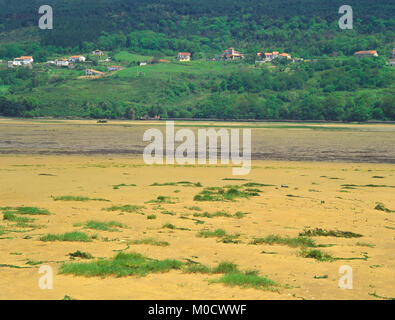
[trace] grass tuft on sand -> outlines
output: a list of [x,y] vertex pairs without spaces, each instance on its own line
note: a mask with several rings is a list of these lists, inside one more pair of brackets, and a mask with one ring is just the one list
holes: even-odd
[[112,232],[119,231],[118,228],[127,228],[127,226],[121,223],[116,221],[102,222],[103,221],[89,220],[91,221],[87,221],[84,225],[84,228],[97,230],[104,231],[108,231]]
[[387,208],[383,203],[379,202],[377,202],[375,208],[373,209],[380,211],[382,211],[388,213],[394,212],[394,211]]
[[256,238],[250,243],[255,245],[260,244],[267,244],[271,245],[275,244],[286,245],[293,248],[298,247],[316,247],[315,241],[313,239],[306,237],[300,237],[302,236],[296,237],[283,237],[279,235],[269,235],[269,236],[262,238]]
[[120,252],[115,257],[108,259],[101,259],[96,261],[85,263],[65,263],[60,267],[59,274],[72,274],[78,276],[92,277],[97,276],[104,277],[113,275],[114,276],[121,277],[133,275],[141,276],[145,276],[150,273],[166,272],[173,270],[181,269],[184,265],[184,263],[177,260],[165,259],[167,260],[156,260],[148,258],[138,253],[126,253]]
[[319,228],[314,228],[316,229],[305,229],[303,232],[299,233],[299,236],[304,237],[325,236],[337,237],[346,238],[356,238],[363,237],[363,235],[348,231],[332,230],[327,230]]
[[45,209],[41,209],[36,207],[28,207],[20,206],[18,207],[1,207],[0,210],[5,211],[9,213],[16,214],[36,215],[49,215],[50,213],[49,211]]
[[279,285],[272,280],[265,277],[259,275],[258,271],[254,270],[244,272],[239,270],[237,265],[231,262],[221,262],[215,267],[211,268],[206,266],[199,263],[189,264],[184,270],[185,273],[219,274],[224,274],[218,279],[210,280],[209,283],[221,283],[228,286],[238,286],[244,288],[252,288],[266,290],[272,290]]
[[323,252],[323,251],[316,249],[310,249],[308,250],[304,248],[302,248],[299,255],[305,258],[312,258],[319,261],[324,262],[331,262],[335,260],[335,258],[331,255]]
[[108,208],[104,208],[103,210],[108,211],[119,211],[125,213],[136,213],[144,215],[144,214],[141,210],[145,208],[144,206],[132,205],[127,204],[129,205],[117,206],[113,206]]
[[153,238],[146,238],[144,239],[134,240],[130,243],[136,245],[145,245],[162,246],[167,246],[171,245],[167,242],[165,241],[159,241]]
[[259,189],[257,193],[256,190],[246,189],[246,185],[240,186],[234,185],[230,185],[222,187],[212,187],[204,188],[199,194],[195,195],[194,200],[195,201],[234,201],[239,198],[249,198],[253,196],[259,196],[260,191]]
[[221,283],[227,286],[238,286],[244,288],[252,288],[264,290],[273,290],[277,284],[272,280],[268,278],[258,275],[256,271],[247,271],[245,272],[237,272],[224,274],[221,278],[214,280],[210,281],[210,283]]
[[112,186],[114,190],[117,190],[121,188],[122,187],[134,187],[137,185],[135,184],[117,184],[119,185],[114,185]]
[[240,237],[240,234],[234,234],[232,235],[227,233],[225,230],[221,229],[217,229],[213,231],[206,230],[202,230],[198,232],[197,237],[208,238],[219,238],[219,241],[225,243],[235,243],[233,244],[241,243],[239,242],[241,241],[236,239]]
[[82,196],[71,196],[67,195],[69,196],[60,196],[52,197],[54,201],[82,201],[102,201],[109,202],[111,201],[106,199],[100,198],[93,198]]
[[76,258],[89,259],[93,259],[93,257],[90,253],[84,252],[80,252],[82,251],[78,250],[74,252],[68,254],[72,259]]
[[87,234],[82,232],[78,232],[74,231],[76,232],[70,232],[62,234],[48,234],[44,236],[40,237],[40,240],[45,242],[62,241],[67,241],[86,242],[91,242],[93,238],[97,238],[94,236],[90,236]]

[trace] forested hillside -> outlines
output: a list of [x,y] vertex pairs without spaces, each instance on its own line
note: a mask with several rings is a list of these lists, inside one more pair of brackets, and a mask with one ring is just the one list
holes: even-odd
[[[22,55],[33,55],[36,63],[32,69],[7,69],[5,64],[0,72],[0,114],[8,116],[62,116],[107,118],[139,117],[147,114],[165,117],[195,117],[281,119],[316,119],[362,121],[371,119],[384,120],[395,120],[394,83],[394,70],[387,65],[395,42],[395,6],[393,1],[376,1],[358,0],[346,1],[354,10],[354,30],[341,30],[338,25],[340,7],[345,1],[283,0],[272,1],[266,0],[70,0],[49,0],[45,2],[54,9],[54,30],[39,30],[38,25],[38,9],[43,3],[37,0],[0,1],[0,59],[6,61]],[[113,62],[121,65],[126,69],[100,79],[82,81],[79,77],[84,75],[85,66],[78,66],[72,70],[56,70],[39,63],[73,54],[86,54],[92,63],[89,67],[104,71],[106,66],[88,55],[95,49],[100,49],[113,58]],[[275,50],[288,53],[295,57],[304,58],[304,62],[295,64],[282,62],[261,66],[255,66],[256,52],[270,52]],[[214,57],[230,46],[242,51],[246,58],[240,63],[228,63],[206,60]],[[156,64],[143,69],[136,66],[139,61],[163,58],[170,60],[170,65]],[[377,50],[380,57],[357,60],[352,54],[359,50]],[[179,51],[192,53],[192,62],[181,65],[173,59]]]

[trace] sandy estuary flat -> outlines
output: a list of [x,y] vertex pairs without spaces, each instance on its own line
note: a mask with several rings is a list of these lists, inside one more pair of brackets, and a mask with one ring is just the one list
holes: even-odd
[[[102,155],[31,154],[23,149],[21,153],[2,152],[0,160],[0,299],[62,299],[67,296],[76,299],[386,299],[395,297],[395,165],[391,163],[322,162],[258,160],[253,158],[251,172],[245,176],[233,176],[231,165],[146,165],[140,156],[114,154]],[[39,273],[41,266],[49,266],[53,271],[52,289],[41,289],[39,283],[43,273]],[[352,288],[340,288],[343,276],[352,270]],[[82,145],[82,140],[75,139],[74,146]],[[2,137],[6,136],[6,130],[1,126]]]

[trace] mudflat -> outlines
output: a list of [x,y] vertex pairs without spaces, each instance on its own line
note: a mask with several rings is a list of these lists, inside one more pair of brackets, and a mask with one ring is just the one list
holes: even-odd
[[[195,132],[200,128],[251,128],[252,134],[252,158],[256,160],[355,162],[358,163],[395,163],[395,124],[323,124],[301,123],[273,123],[259,122],[255,123],[243,122],[189,122],[175,122],[176,130],[183,128],[190,128]],[[147,129],[156,128],[165,131],[165,121],[123,121],[111,120],[106,123],[101,124],[93,120],[34,120],[0,119],[0,154],[93,155],[141,155],[147,143],[143,142],[143,134]]]

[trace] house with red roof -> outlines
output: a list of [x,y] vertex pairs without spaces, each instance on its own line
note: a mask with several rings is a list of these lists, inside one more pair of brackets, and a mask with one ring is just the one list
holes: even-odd
[[280,58],[285,58],[290,60],[291,59],[291,55],[287,53],[281,53],[277,51],[273,51],[275,52],[267,52],[265,53],[261,52],[257,53],[257,57],[261,60],[266,61],[264,62],[269,62],[275,59]]
[[12,65],[14,66],[27,65],[31,64],[35,61],[34,60],[32,56],[22,56],[18,58],[14,58]]
[[367,50],[365,51],[359,51],[354,53],[354,56],[358,58],[360,58],[370,56],[376,56],[377,58],[378,54],[376,50]]
[[191,59],[191,53],[187,52],[179,52],[177,58],[177,60],[181,62],[190,61]]
[[231,61],[236,60],[244,59],[244,55],[240,52],[235,50],[235,49],[231,47],[231,48],[228,49],[224,51],[220,57],[223,60]]
[[85,62],[86,60],[87,59],[83,56],[79,55],[74,55],[76,56],[72,56],[68,58],[68,61],[71,62]]

